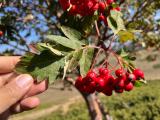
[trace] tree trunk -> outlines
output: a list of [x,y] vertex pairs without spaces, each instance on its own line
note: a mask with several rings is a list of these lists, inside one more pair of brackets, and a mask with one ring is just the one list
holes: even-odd
[[86,102],[89,112],[91,119],[92,120],[102,120],[103,118],[103,116],[101,110],[100,110],[98,102],[96,100],[96,95],[94,94],[81,93]]

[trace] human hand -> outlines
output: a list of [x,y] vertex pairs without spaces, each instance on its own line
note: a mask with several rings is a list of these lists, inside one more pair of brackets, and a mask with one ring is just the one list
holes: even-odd
[[0,59],[0,120],[4,120],[8,118],[8,116],[14,113],[17,113],[32,109],[38,106],[40,103],[39,99],[36,97],[34,96],[36,95],[43,92],[47,89],[47,81],[44,81],[40,83],[36,83],[31,76],[27,74],[23,74],[19,75],[17,74],[13,71],[15,67],[15,66],[19,60],[20,57],[9,57],[1,56]]

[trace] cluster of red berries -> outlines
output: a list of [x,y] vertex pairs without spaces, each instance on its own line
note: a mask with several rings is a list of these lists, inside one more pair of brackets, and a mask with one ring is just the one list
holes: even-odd
[[78,14],[82,16],[84,16],[93,15],[96,10],[98,10],[100,14],[100,19],[103,20],[105,20],[101,17],[105,17],[104,16],[106,9],[106,8],[118,10],[119,12],[120,8],[119,7],[115,8],[111,7],[112,5],[115,1],[116,0],[106,0],[102,1],[98,0],[59,0],[60,5],[61,5],[64,11],[69,10],[69,14],[73,15],[77,15]]
[[3,31],[0,31],[0,37],[4,36],[3,35]]
[[132,72],[134,73],[129,73],[122,69],[117,69],[115,72],[116,78],[112,75],[111,75],[110,71],[106,68],[100,68],[99,70],[99,74],[94,73],[96,72],[91,71],[90,70],[86,76],[87,77],[82,78],[81,76],[77,78],[76,82],[75,83],[76,88],[80,90],[81,92],[90,93],[94,93],[95,91],[104,93],[105,95],[109,96],[113,95],[112,94],[114,90],[116,93],[121,93],[125,90],[126,91],[131,91],[133,88],[136,80],[143,79],[144,79],[144,73],[140,69],[136,69]]

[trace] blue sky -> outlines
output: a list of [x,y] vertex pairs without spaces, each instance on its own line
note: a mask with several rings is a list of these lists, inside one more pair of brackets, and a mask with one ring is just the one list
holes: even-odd
[[[22,31],[19,32],[22,37],[26,39],[28,44],[32,42],[36,42],[40,39],[40,35],[37,35],[34,29],[31,29],[31,33],[30,36],[25,38],[25,36],[28,32],[27,28],[26,30]],[[41,20],[39,24],[38,23],[37,27],[42,28],[43,31],[47,31],[48,30],[48,26],[47,28],[45,22],[45,17],[44,19],[43,15],[40,14],[36,15],[38,14],[33,12],[33,15],[39,19]],[[5,45],[0,45],[0,52],[2,52],[7,49],[12,49],[12,47]],[[155,20],[156,20],[160,19],[160,10],[158,10],[155,16]],[[18,11],[14,8],[7,8],[6,11],[14,10],[16,12]],[[134,15],[134,13],[131,9],[131,13],[133,13]],[[12,42],[13,45],[16,45],[14,44],[16,43]],[[1,13],[0,16],[2,15]],[[20,45],[19,47],[21,47]]]

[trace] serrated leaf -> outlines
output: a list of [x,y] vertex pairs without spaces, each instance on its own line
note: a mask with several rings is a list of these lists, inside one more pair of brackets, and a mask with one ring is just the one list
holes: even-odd
[[62,31],[65,35],[67,37],[70,39],[76,40],[80,40],[81,38],[81,33],[78,31],[72,28],[66,26],[62,26],[61,29]]
[[52,41],[57,43],[68,48],[75,49],[76,49],[80,48],[83,44],[79,41],[72,40],[65,37],[54,35],[48,35],[46,38],[50,40],[50,43]]
[[72,58],[70,59],[69,64],[69,68],[68,66],[69,71],[71,71],[75,68],[77,67],[82,55],[83,51],[83,49],[79,49],[79,50],[73,52]]
[[91,66],[92,60],[93,58],[94,48],[87,48],[83,50],[82,56],[79,63],[80,63],[80,70],[81,76],[83,76],[84,77],[87,73],[89,70]]
[[114,34],[116,34],[120,31],[122,30],[126,30],[125,29],[124,23],[122,17],[122,13],[118,11],[112,10],[111,9],[110,16],[107,17],[108,24],[109,26],[112,30]]
[[129,40],[133,40],[134,38],[134,33],[133,33],[129,31],[119,31],[118,34],[120,38],[120,42],[124,43],[125,42]]
[[50,84],[54,83],[54,82],[57,78],[60,72],[60,69],[64,67],[64,57],[54,56],[56,55],[51,54],[51,52],[47,51],[43,51],[40,55],[36,55],[31,53],[26,54],[25,56],[21,58],[21,60],[16,66],[15,72],[16,71],[18,73],[27,73],[32,75],[38,81],[42,81],[48,79]]
[[48,49],[49,50],[54,54],[58,56],[63,56],[64,54],[60,51],[56,49],[55,49],[48,43],[38,43],[37,46],[45,48],[47,50]]

